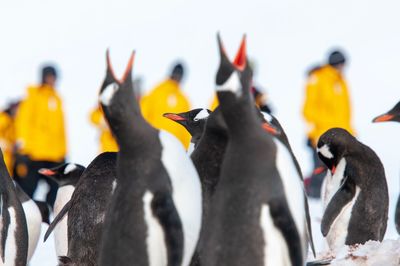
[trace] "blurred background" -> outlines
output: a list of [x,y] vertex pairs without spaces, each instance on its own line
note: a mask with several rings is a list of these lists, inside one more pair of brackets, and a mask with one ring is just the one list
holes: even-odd
[[317,0],[249,1],[223,0],[219,1],[149,0],[145,1],[103,0],[69,1],[47,0],[0,1],[0,108],[4,107],[9,101],[23,97],[27,86],[39,82],[41,65],[48,63],[55,64],[60,72],[56,88],[62,97],[66,120],[68,161],[87,165],[99,151],[97,129],[90,124],[89,116],[92,109],[96,107],[98,91],[105,74],[105,50],[110,48],[112,62],[117,75],[121,77],[132,49],[137,51],[134,66],[134,77],[140,77],[143,93],[149,91],[168,75],[172,64],[178,60],[183,61],[186,68],[186,74],[181,87],[191,102],[191,107],[210,107],[214,93],[214,80],[219,61],[216,33],[220,31],[229,56],[234,57],[243,33],[247,33],[248,53],[257,67],[255,79],[268,94],[268,98],[275,114],[284,126],[304,173],[311,171],[311,155],[306,147],[306,128],[301,111],[304,100],[307,71],[315,65],[325,63],[328,52],[337,47],[343,49],[349,58],[345,74],[351,97],[354,127],[360,140],[374,149],[384,163],[391,197],[387,237],[397,238],[393,222],[395,200],[399,191],[400,147],[400,126],[392,123],[371,124],[372,118],[387,111],[399,101],[400,77],[399,73],[400,51],[399,18],[400,2],[393,0],[370,1],[352,0],[321,1]]

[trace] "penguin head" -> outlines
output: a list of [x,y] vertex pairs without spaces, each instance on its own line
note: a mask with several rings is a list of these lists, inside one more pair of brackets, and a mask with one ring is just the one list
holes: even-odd
[[202,108],[196,108],[198,109],[194,109],[187,112],[179,113],[164,113],[163,116],[183,126],[190,133],[192,137],[195,136],[201,135],[203,131],[206,121],[211,112],[210,110]]
[[334,174],[337,166],[341,159],[345,157],[348,153],[351,145],[348,144],[353,143],[357,141],[349,132],[344,129],[340,128],[332,128],[327,131],[319,138],[316,150],[318,155],[321,160],[330,170]]
[[110,125],[110,128],[114,131],[114,127],[118,125],[117,121],[113,122],[109,120],[121,120],[120,122],[126,121],[126,115],[131,113],[125,109],[130,108],[134,108],[136,107],[134,103],[135,99],[132,77],[132,71],[135,52],[132,53],[125,71],[123,76],[121,79],[117,79],[112,67],[109,54],[109,50],[107,50],[106,55],[106,61],[107,65],[106,76],[100,89],[99,96],[99,100],[107,121]]
[[400,102],[398,102],[393,108],[386,113],[385,113],[374,118],[372,122],[376,123],[377,122],[387,122],[389,121],[400,122]]
[[241,99],[247,99],[251,97],[250,92],[251,85],[252,79],[252,70],[249,65],[246,53],[246,38],[244,35],[241,44],[235,58],[232,62],[228,59],[223,45],[219,33],[217,36],[219,48],[220,58],[220,63],[219,68],[217,72],[216,79],[216,90],[218,98],[221,103],[228,102],[235,102]]
[[207,119],[205,127],[209,130],[217,134],[221,134],[222,135],[227,136],[228,128],[222,114],[220,106],[218,106],[209,116]]
[[262,126],[265,131],[274,136],[280,138],[283,132],[283,130],[280,124],[276,118],[270,114],[266,112],[262,111],[258,111],[259,117],[260,118],[262,122]]
[[43,175],[58,183],[59,186],[63,186],[73,184],[71,185],[75,185],[78,181],[85,169],[85,167],[81,165],[72,163],[66,163],[53,168],[41,168],[38,172]]

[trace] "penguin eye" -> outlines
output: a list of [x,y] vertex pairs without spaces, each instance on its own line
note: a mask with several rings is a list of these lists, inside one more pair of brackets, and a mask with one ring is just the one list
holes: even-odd
[[115,93],[119,88],[119,86],[116,82],[110,84],[105,87],[101,93],[100,98],[101,103],[107,106],[111,104],[110,103]]

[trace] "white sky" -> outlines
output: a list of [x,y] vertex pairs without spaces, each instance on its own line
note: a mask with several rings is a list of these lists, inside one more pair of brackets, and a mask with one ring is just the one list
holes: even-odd
[[350,64],[347,71],[354,107],[354,122],[360,138],[378,153],[385,165],[392,195],[397,195],[399,188],[399,141],[400,126],[392,123],[375,125],[370,123],[373,117],[389,109],[399,100],[400,24],[400,2],[395,0],[368,1],[342,0],[331,1],[309,0],[264,1],[160,0],[132,1],[78,0],[15,0],[0,2],[0,106],[4,105],[7,100],[22,96],[27,85],[38,81],[38,67],[45,62],[56,62],[61,72],[59,91],[64,98],[67,121],[70,160],[87,165],[98,150],[95,129],[88,123],[88,113],[96,104],[97,91],[103,79],[105,71],[105,49],[110,46],[113,64],[118,73],[122,73],[131,51],[135,49],[137,53],[134,68],[135,75],[144,78],[144,88],[148,90],[165,77],[172,62],[183,58],[189,69],[183,88],[193,102],[193,107],[208,106],[213,94],[215,73],[218,61],[215,33],[220,30],[226,47],[232,57],[235,53],[243,33],[248,34],[248,54],[257,61],[258,67],[256,81],[267,89],[277,115],[285,127],[301,165],[307,173],[310,165],[305,147],[305,128],[300,113],[303,98],[305,74],[308,67],[323,60],[331,47],[342,46],[350,56]]

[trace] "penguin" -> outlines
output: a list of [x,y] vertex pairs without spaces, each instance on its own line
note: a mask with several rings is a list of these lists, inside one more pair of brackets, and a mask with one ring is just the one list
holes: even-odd
[[118,183],[106,216],[105,226],[100,254],[99,265],[132,265],[132,261],[137,265],[188,265],[198,239],[201,223],[201,187],[198,175],[193,164],[178,140],[167,132],[158,130],[150,126],[145,120],[141,114],[139,106],[135,100],[131,72],[133,64],[134,52],[132,55],[122,79],[117,79],[114,75],[107,50],[107,69],[106,76],[100,91],[100,103],[104,112],[106,120],[119,146],[117,165],[117,173]]
[[191,155],[191,158],[198,172],[201,181],[202,189],[202,225],[199,240],[197,244],[196,250],[192,257],[190,265],[193,266],[197,266],[202,265],[201,259],[204,237],[206,230],[209,212],[212,196],[218,183],[220,172],[220,170],[228,140],[228,133],[226,124],[222,116],[220,107],[217,107],[208,117],[205,125],[204,132],[195,149]]
[[[39,207],[40,204],[42,207],[42,202],[37,202],[31,199],[23,190],[18,184],[19,183],[14,183],[17,196],[22,205],[22,206],[27,224],[28,234],[28,241],[29,239],[28,248],[28,252],[27,261],[29,262],[31,259],[37,246],[41,231],[41,226],[42,222],[49,223],[48,217],[48,210],[47,213],[47,218],[44,210],[42,211]],[[47,206],[47,211],[48,207],[46,203],[43,203]],[[44,211],[44,216],[41,215]]]
[[0,222],[1,226],[0,231],[0,265],[10,265],[23,266],[27,265],[28,249],[29,244],[28,241],[28,231],[27,224],[22,205],[18,197],[15,187],[6,167],[1,149],[0,150]]
[[[44,168],[40,169],[39,173],[51,179],[57,183],[59,188],[58,187],[56,198],[54,205],[54,216],[57,216],[65,205],[70,200],[73,193],[76,185],[85,169],[85,167],[81,165],[73,163],[66,163],[59,166],[50,169]],[[68,252],[68,227],[67,225],[68,217],[67,213],[64,218],[57,225],[54,230],[55,237],[54,237],[56,252],[57,256],[66,256]]]
[[[400,102],[398,102],[392,109],[385,113],[376,117],[373,120],[374,123],[381,122],[390,122],[388,121],[400,122]],[[395,224],[398,234],[400,234],[400,194],[398,197],[396,206],[395,211]]]
[[322,218],[321,227],[321,232],[326,239],[329,247],[334,252],[345,245],[362,244],[369,240],[382,241],[387,227],[389,197],[384,168],[379,158],[372,149],[360,142],[346,130],[341,128],[332,128],[325,132],[319,139],[317,146],[317,152],[319,157],[328,168],[333,182],[337,185],[330,197]]
[[[218,184],[212,198],[212,203],[209,214],[209,223],[205,236],[203,253],[201,257],[203,265],[211,266],[220,265],[304,265],[306,258],[306,228],[304,208],[304,193],[294,164],[286,165],[281,165],[277,159],[280,155],[291,161],[290,153],[283,149],[278,149],[271,135],[266,133],[260,121],[250,94],[250,88],[252,77],[252,72],[248,64],[245,48],[246,48],[245,36],[232,64],[227,57],[218,34],[218,39],[221,61],[216,77],[216,89],[222,114],[228,129],[229,138],[222,165]],[[277,154],[282,151],[286,153]]]
[[103,228],[105,213],[109,205],[111,197],[116,185],[116,162],[117,154],[114,152],[104,152],[99,155],[89,164],[80,177],[71,198],[65,205],[50,225],[45,235],[45,241],[57,225],[62,221],[66,214],[68,214],[67,221],[67,239],[68,247],[67,256],[59,256],[59,265],[97,265],[98,254]]
[[189,155],[193,152],[197,145],[203,133],[206,121],[211,112],[210,110],[201,108],[197,108],[183,113],[167,113],[163,114],[163,116],[181,125],[190,133],[191,137],[190,146],[189,144],[188,153]]
[[[291,159],[281,163],[284,165],[287,164],[293,164],[296,169],[297,175],[299,178],[301,188],[302,187],[304,194],[304,208],[306,217],[308,244],[309,242],[314,258],[316,255],[315,248],[313,240],[311,223],[309,207],[308,203],[307,196],[304,186],[304,180],[300,165],[292,149],[287,136],[282,126],[277,118],[271,114],[263,111],[259,111],[263,117],[263,126],[264,130],[270,134],[275,137],[274,140],[278,149],[286,149],[290,155]],[[286,152],[278,152],[278,154],[283,154]]]

